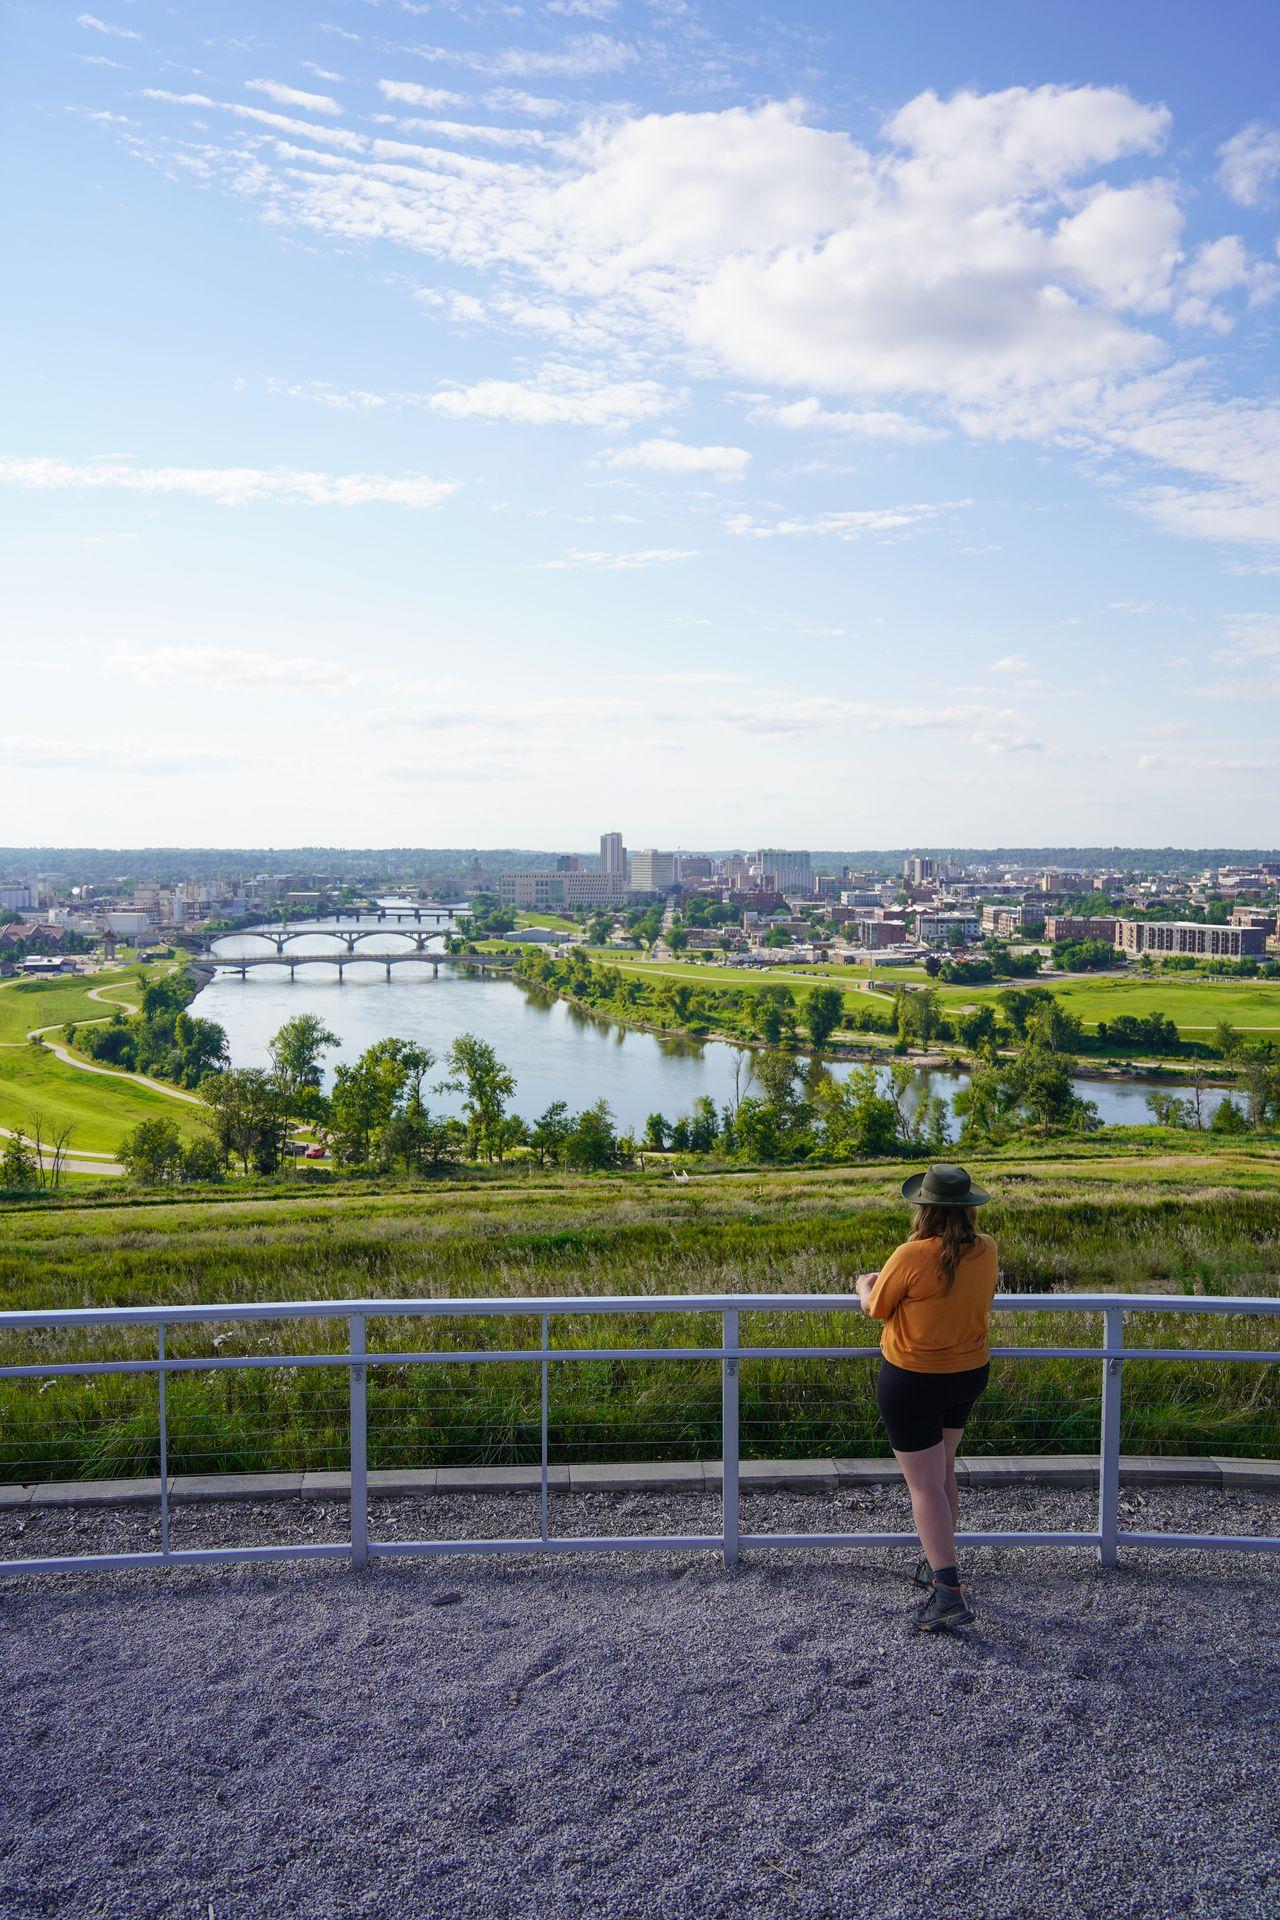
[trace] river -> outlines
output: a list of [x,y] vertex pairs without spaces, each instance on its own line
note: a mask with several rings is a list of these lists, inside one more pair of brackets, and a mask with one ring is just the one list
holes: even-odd
[[[284,968],[259,967],[244,977],[220,973],[198,994],[191,1011],[218,1022],[226,1030],[234,1066],[266,1065],[270,1038],[286,1020],[303,1011],[315,1012],[341,1038],[327,1065],[353,1060],[374,1041],[392,1034],[431,1049],[441,1061],[462,1032],[474,1032],[488,1041],[518,1081],[514,1106],[527,1120],[561,1098],[575,1111],[604,1097],[620,1127],[640,1131],[648,1114],[657,1110],[673,1120],[706,1093],[721,1106],[733,1096],[735,1068],[745,1077],[750,1052],[718,1041],[705,1042],[632,1030],[526,991],[505,976],[482,976],[448,965],[433,979],[429,964],[400,963],[387,979],[384,967],[347,962],[342,982],[333,966],[306,967],[292,981]],[[1081,1080],[1076,1091],[1096,1104],[1105,1124],[1148,1123],[1147,1095],[1155,1087],[1186,1096],[1189,1089],[1166,1082]],[[916,1090],[950,1100],[968,1076],[937,1071],[916,1074]],[[224,955],[264,953],[263,944],[244,934],[218,943]],[[441,1094],[434,1103],[439,1111],[457,1111],[457,1100]],[[835,1062],[830,1070],[840,1078],[853,1070],[849,1063]],[[1216,1088],[1205,1097],[1209,1112],[1223,1096]],[[389,950],[396,944],[390,927],[383,924]],[[296,956],[308,943],[298,940],[291,949]]]

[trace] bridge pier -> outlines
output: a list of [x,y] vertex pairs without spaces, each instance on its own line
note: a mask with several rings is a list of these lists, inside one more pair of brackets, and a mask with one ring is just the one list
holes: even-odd
[[389,961],[385,965],[385,977],[388,983],[391,981],[391,965]]

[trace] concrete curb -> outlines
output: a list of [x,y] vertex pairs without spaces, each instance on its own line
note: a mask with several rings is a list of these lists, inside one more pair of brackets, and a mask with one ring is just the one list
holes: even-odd
[[[719,1492],[722,1484],[721,1462],[556,1464],[549,1469],[549,1486],[561,1492]],[[171,1476],[168,1493],[173,1501],[257,1501],[289,1498],[342,1500],[349,1497],[349,1475],[341,1470],[271,1474],[211,1474]],[[742,1460],[739,1473],[742,1492],[831,1491],[896,1483],[901,1475],[892,1459]],[[1280,1461],[1218,1457],[1121,1456],[1120,1483],[1131,1486],[1193,1485],[1280,1489]],[[375,1496],[536,1491],[540,1485],[540,1467],[529,1465],[369,1471],[368,1491]],[[1033,1483],[1090,1488],[1098,1484],[1098,1460],[1094,1455],[1061,1456],[979,1456],[957,1460],[959,1483],[973,1487]],[[45,1507],[105,1506],[159,1502],[159,1479],[125,1479],[0,1486],[0,1512]]]

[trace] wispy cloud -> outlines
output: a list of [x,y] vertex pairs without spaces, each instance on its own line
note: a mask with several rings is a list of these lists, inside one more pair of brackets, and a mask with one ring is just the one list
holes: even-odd
[[142,40],[142,35],[135,31],[103,20],[87,12],[82,12],[76,16],[76,23],[83,28],[93,30],[108,36],[135,41]]
[[15,735],[0,735],[0,763],[48,770],[52,768],[141,776],[201,774],[253,764],[255,757],[234,750],[207,751],[184,744],[169,750],[129,741],[111,743],[75,741],[54,737]]
[[291,689],[346,690],[360,685],[361,676],[340,663],[304,655],[282,656],[240,648],[214,646],[139,648],[121,644],[108,653],[105,664],[109,671],[127,676],[143,686],[183,684],[216,689]]
[[695,559],[698,551],[667,548],[660,548],[622,553],[595,552],[572,548],[561,558],[534,563],[539,570],[575,571],[627,571],[641,569]]
[[197,497],[222,506],[238,506],[271,501],[292,504],[347,506],[382,503],[421,509],[434,507],[457,489],[458,482],[433,480],[424,475],[334,474],[292,469],[145,467],[117,461],[75,463],[57,459],[0,456],[0,482],[39,492],[69,489],[113,489],[154,496],[171,494]]
[[572,365],[546,365],[533,380],[487,379],[467,385],[447,386],[430,397],[426,403],[431,409],[454,418],[505,420],[525,425],[581,425],[614,428],[661,414],[674,405],[673,396],[657,382],[649,379],[619,381]]
[[245,83],[246,89],[262,94],[280,105],[291,106],[328,115],[339,115],[344,111],[339,102],[331,96],[317,94],[269,79],[251,79]]
[[838,510],[803,518],[785,518],[767,522],[745,513],[732,516],[726,524],[730,533],[756,539],[767,539],[782,536],[825,535],[849,542],[871,537],[891,538],[908,534],[944,515],[972,505],[971,499],[947,502],[923,503],[878,508]]

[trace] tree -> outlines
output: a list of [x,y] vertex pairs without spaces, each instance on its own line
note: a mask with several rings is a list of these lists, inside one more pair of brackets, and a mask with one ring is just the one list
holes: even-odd
[[391,1143],[386,1135],[402,1104],[407,1078],[405,1055],[408,1043],[389,1036],[368,1047],[355,1062],[340,1063],[335,1070],[326,1126],[338,1163],[348,1166],[368,1166],[390,1157]]
[[583,1171],[598,1171],[613,1166],[617,1159],[617,1142],[610,1109],[603,1098],[578,1116],[564,1143],[564,1155],[567,1166]]
[[994,1010],[988,1001],[970,1012],[959,1016],[955,1023],[957,1034],[962,1043],[975,1053],[984,1054],[994,1054],[997,1044],[997,1023]]
[[1249,1132],[1249,1123],[1246,1114],[1230,1096],[1226,1096],[1217,1107],[1210,1122],[1210,1132],[1216,1135],[1239,1135]]
[[714,1100],[710,1096],[702,1095],[695,1102],[689,1121],[689,1146],[692,1151],[702,1153],[710,1152],[715,1146],[719,1135],[719,1117]]
[[5,1139],[0,1158],[0,1188],[10,1191],[25,1191],[35,1188],[40,1184],[38,1167],[34,1153],[22,1130],[18,1129]]
[[339,1036],[326,1027],[315,1013],[302,1013],[284,1022],[268,1044],[273,1073],[288,1113],[302,1118],[316,1119],[321,1111],[320,1093],[323,1070],[322,1057],[325,1051],[340,1044]]
[[768,986],[758,994],[756,1002],[756,1016],[759,1035],[769,1044],[775,1046],[791,1039],[794,1034],[794,998],[788,987]]
[[669,1124],[660,1112],[649,1113],[646,1120],[643,1143],[646,1149],[656,1151],[665,1151],[670,1130]]
[[140,1122],[124,1139],[119,1149],[121,1162],[130,1178],[142,1185],[153,1186],[172,1183],[177,1180],[182,1166],[184,1145],[181,1134],[173,1122],[163,1117]]
[[508,1100],[514,1095],[516,1083],[513,1075],[498,1059],[493,1047],[474,1034],[462,1034],[456,1039],[448,1057],[447,1065],[451,1078],[443,1084],[448,1090],[462,1094],[468,1133],[468,1148],[474,1158],[482,1151],[490,1160],[501,1157],[500,1129]]
[[288,1132],[288,1117],[280,1092],[272,1076],[262,1069],[230,1069],[208,1077],[201,1085],[200,1093],[212,1109],[215,1135],[226,1157],[239,1160],[245,1176],[251,1171],[268,1174],[277,1171],[284,1153]]
[[559,1163],[564,1144],[572,1128],[567,1103],[562,1099],[551,1103],[536,1120],[529,1136],[529,1144],[537,1154],[540,1166]]
[[844,1008],[844,995],[838,987],[821,985],[810,992],[805,1002],[803,1013],[808,1032],[815,1048],[821,1049],[840,1024]]

